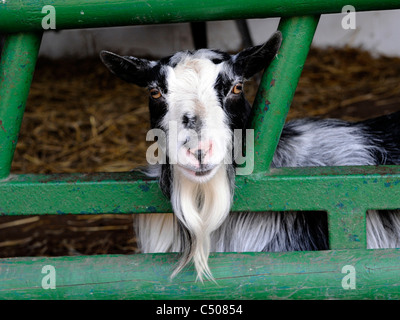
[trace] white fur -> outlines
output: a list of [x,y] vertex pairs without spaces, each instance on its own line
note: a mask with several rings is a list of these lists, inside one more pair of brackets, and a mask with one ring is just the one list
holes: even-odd
[[175,238],[176,231],[176,227],[173,215],[171,214],[148,214],[142,215],[138,221],[137,227],[140,231],[140,244],[143,253],[176,252],[180,250],[180,240]]
[[[175,215],[185,226],[189,230],[193,233],[194,241],[190,252],[187,258],[179,264],[172,275],[174,276],[186,265],[187,261],[193,260],[198,275],[198,279],[202,281],[204,276],[212,280],[212,276],[207,263],[211,245],[211,235],[215,230],[219,228],[229,213],[231,205],[232,198],[229,185],[230,181],[225,170],[222,166],[216,173],[213,179],[201,184],[195,182],[189,179],[179,170],[173,170],[174,180],[171,197],[171,201]],[[139,236],[140,245],[144,253],[155,252],[179,252],[183,250],[176,219],[170,214],[143,214],[138,216],[138,223],[137,228]]]
[[[204,274],[207,278],[212,278],[212,276],[207,263],[210,250],[211,233],[217,229],[226,218],[229,212],[231,204],[231,196],[228,177],[224,168],[220,168],[215,175],[213,179],[205,183],[199,184],[187,178],[178,170],[174,170],[174,183],[171,201],[175,214],[184,224],[187,229],[193,232],[194,240],[191,252],[187,258],[190,261],[192,258],[198,274],[198,279],[202,280]],[[181,264],[176,270],[173,275],[180,271],[184,265]]]
[[296,130],[300,135],[281,142],[275,155],[273,162],[274,166],[279,167],[332,166],[341,166],[374,165],[376,161],[372,153],[376,151],[384,154],[385,150],[377,146],[374,142],[370,140],[361,127],[349,126],[344,122],[339,120],[312,120],[303,119],[290,122],[285,127]]
[[[399,235],[400,225],[400,216],[399,211],[388,211],[379,213],[375,210],[371,210],[367,212],[367,218],[366,222],[367,230],[367,246],[369,249],[388,248],[400,248],[400,239]],[[383,215],[390,215],[390,225],[384,225],[384,220]],[[392,231],[390,232],[387,231],[388,227]]]

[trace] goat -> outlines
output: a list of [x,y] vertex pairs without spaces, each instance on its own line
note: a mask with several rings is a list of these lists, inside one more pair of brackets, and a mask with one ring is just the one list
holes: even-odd
[[[101,51],[101,59],[108,69],[121,79],[149,89],[149,105],[151,128],[161,130],[166,133],[166,141],[160,149],[164,154],[166,161],[149,167],[148,174],[158,178],[161,190],[171,201],[174,214],[147,214],[138,216],[137,231],[142,252],[181,252],[181,257],[177,267],[172,274],[173,277],[190,262],[194,263],[198,279],[202,281],[204,277],[213,279],[208,263],[209,252],[253,251],[328,250],[328,236],[326,216],[288,212],[284,214],[275,212],[257,213],[229,213],[235,186],[236,161],[224,162],[232,154],[233,134],[235,129],[246,129],[251,108],[243,93],[244,82],[269,65],[276,55],[281,45],[282,37],[278,30],[265,44],[248,48],[234,55],[217,50],[203,49],[192,51],[182,51],[158,61],[151,61],[130,56],[122,56],[106,51]],[[395,114],[361,122],[353,123],[329,119],[324,120],[310,119],[293,120],[284,126],[272,163],[272,167],[332,166],[400,164],[400,112]],[[390,212],[380,215],[374,210],[367,214],[368,248],[395,247],[400,246],[400,216]],[[170,153],[169,144],[173,139],[177,139],[178,156]],[[201,138],[192,140],[193,132],[197,133]],[[175,131],[170,128],[171,122],[176,125]],[[173,137],[173,131],[179,133],[179,137]]]

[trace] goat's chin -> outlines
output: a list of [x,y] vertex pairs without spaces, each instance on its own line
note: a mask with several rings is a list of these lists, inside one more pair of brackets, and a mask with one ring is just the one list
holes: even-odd
[[205,183],[209,181],[214,177],[220,166],[221,165],[218,165],[208,166],[202,169],[196,169],[185,166],[179,165],[179,163],[176,167],[186,178],[194,182],[199,183]]

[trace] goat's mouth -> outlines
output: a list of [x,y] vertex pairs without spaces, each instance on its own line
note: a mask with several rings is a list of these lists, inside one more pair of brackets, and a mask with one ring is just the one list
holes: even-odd
[[209,169],[211,170],[196,171],[195,174],[197,176],[205,176],[209,174],[213,169]]
[[180,165],[178,165],[179,167],[183,172],[188,177],[193,180],[198,180],[205,181],[203,180],[213,176],[218,166],[217,165],[211,166],[206,166],[198,168],[189,167]]

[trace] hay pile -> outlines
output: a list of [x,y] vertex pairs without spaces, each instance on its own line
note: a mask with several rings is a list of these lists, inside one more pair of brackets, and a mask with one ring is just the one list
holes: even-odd
[[351,121],[365,119],[400,110],[400,58],[390,58],[386,57],[374,58],[367,52],[355,49],[340,50],[331,48],[324,50],[311,50],[298,86],[292,106],[289,118],[295,118],[307,116],[314,116],[340,118]]
[[118,80],[100,62],[98,58],[74,61],[70,60],[57,61],[39,60],[28,100],[20,137],[12,170],[16,172],[33,172],[37,173],[123,171],[129,170],[143,162],[143,151],[146,147],[145,135],[148,129],[147,95],[146,91]]
[[[97,57],[78,61],[66,60],[59,61],[39,60],[30,93],[12,169],[13,173],[49,173],[72,172],[126,171],[145,163],[145,152],[147,145],[145,138],[148,128],[147,91],[119,81],[105,69]],[[332,49],[320,50],[312,49],[301,78],[289,116],[290,119],[308,116],[335,117],[351,120],[363,119],[400,110],[400,59],[382,57],[376,60],[364,51],[353,49]],[[65,216],[0,217],[0,257],[121,253],[131,253],[136,251],[136,242],[133,231],[131,215]],[[251,81],[247,86],[248,98],[252,100],[256,91],[256,85]]]

